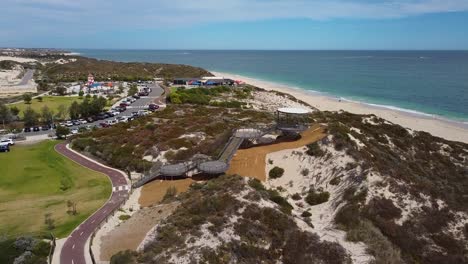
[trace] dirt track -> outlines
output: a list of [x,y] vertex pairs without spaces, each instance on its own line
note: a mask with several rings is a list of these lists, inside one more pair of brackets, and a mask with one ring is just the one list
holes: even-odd
[[295,149],[317,141],[325,137],[324,128],[317,125],[315,125],[308,130],[302,133],[302,138],[296,141],[285,142],[269,145],[238,150],[231,162],[230,167],[226,174],[235,174],[255,178],[262,181],[266,180],[265,170],[266,160],[266,155],[275,152],[287,149]]

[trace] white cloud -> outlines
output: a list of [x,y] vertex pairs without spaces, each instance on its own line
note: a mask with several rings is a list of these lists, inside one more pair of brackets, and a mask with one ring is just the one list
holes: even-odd
[[195,1],[181,0],[136,0],[132,1],[118,0],[2,0],[2,6],[8,10],[7,14],[0,17],[0,24],[29,23],[29,27],[42,29],[46,28],[53,32],[63,32],[64,28],[80,31],[93,30],[130,29],[137,28],[141,29],[175,27],[185,27],[202,23],[209,23],[264,20],[273,19],[293,19],[298,18],[316,20],[327,20],[344,18],[349,19],[390,19],[425,14],[468,10],[468,0],[385,0],[381,1],[365,0],[199,0]]

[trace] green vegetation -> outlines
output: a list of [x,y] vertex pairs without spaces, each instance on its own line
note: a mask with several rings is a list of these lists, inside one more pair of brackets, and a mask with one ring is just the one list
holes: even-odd
[[284,173],[284,169],[276,166],[270,170],[269,173],[269,178],[274,179],[276,179],[282,177]]
[[[233,259],[240,260],[244,263],[275,263],[278,259],[282,259],[284,263],[349,263],[349,258],[342,247],[335,243],[320,241],[319,237],[311,233],[301,231],[292,218],[287,214],[276,208],[264,207],[257,205],[260,199],[268,199],[263,195],[268,195],[260,183],[254,180],[249,181],[249,185],[257,190],[252,190],[242,197],[250,202],[241,201],[235,198],[246,190],[245,181],[239,176],[222,176],[203,183],[194,184],[188,192],[181,194],[178,198],[181,204],[172,215],[167,218],[162,225],[158,226],[156,236],[142,252],[121,252],[112,258],[113,263],[168,263],[171,255],[176,255],[180,257],[189,257],[196,254],[202,256],[201,263],[226,263]],[[207,227],[206,231],[216,239],[223,230],[230,228],[239,239],[228,241],[220,239],[221,245],[215,249],[207,247],[191,247],[189,251],[186,243],[182,243],[187,239],[194,241],[202,235],[202,226]],[[236,221],[231,222],[233,215],[237,216]]]
[[[47,242],[42,240],[42,237],[37,237],[23,236],[15,239],[6,239],[0,241],[0,263],[19,263],[32,264],[47,263],[47,259],[49,252],[50,248],[50,244]],[[18,258],[17,262],[13,262]],[[46,237],[49,239],[51,237]],[[19,261],[20,259],[23,261]]]
[[219,87],[207,88],[194,88],[190,89],[178,88],[172,88],[170,93],[168,97],[169,101],[174,104],[185,104],[208,105],[229,108],[240,108],[246,104],[235,100],[227,99],[219,100],[223,94],[237,96],[237,91],[225,86],[217,86]]
[[119,216],[119,220],[124,221],[125,221],[131,218],[131,216],[126,214],[121,215]]
[[[104,160],[111,166],[126,170],[135,170],[141,172],[147,171],[152,164],[142,158],[155,147],[162,151],[167,151],[165,157],[170,161],[188,160],[198,153],[214,157],[218,155],[231,135],[233,129],[255,123],[270,124],[273,119],[272,113],[258,112],[253,110],[241,109],[234,111],[224,108],[188,105],[170,105],[162,111],[158,111],[149,116],[143,117],[128,123],[120,123],[110,128],[79,134],[73,142],[73,147],[78,150],[87,152]],[[178,138],[185,134],[200,133],[204,135],[203,141],[196,138]],[[186,150],[179,149],[186,146]]]
[[317,142],[316,142],[309,144],[305,147],[307,147],[306,154],[310,155],[311,156],[320,157],[324,155],[324,152],[320,147]]
[[158,77],[168,80],[180,77],[192,77],[213,76],[207,71],[200,68],[184,65],[152,63],[127,63],[93,59],[82,57],[72,57],[77,59],[75,62],[60,64],[51,63],[38,68],[39,74],[43,74],[43,78],[53,83],[81,81],[86,81],[89,73],[93,73],[96,81],[106,81],[110,79],[116,81],[126,81],[153,80],[153,78]]
[[[345,191],[344,198],[347,202],[336,215],[335,222],[347,232],[349,241],[362,241],[367,244],[372,254],[377,258],[377,262],[398,263],[404,262],[413,263],[464,263],[466,256],[466,251],[462,245],[467,243],[461,239],[443,232],[451,221],[456,221],[456,217],[450,210],[467,212],[468,208],[468,179],[466,175],[466,162],[468,158],[468,144],[450,141],[435,137],[425,132],[410,132],[401,126],[390,123],[373,115],[358,115],[345,113],[316,112],[312,117],[318,122],[328,123],[328,131],[333,137],[331,141],[322,144],[331,144],[336,150],[343,151],[354,159],[357,163],[349,164],[348,169],[358,166],[365,171],[371,169],[382,175],[388,187],[393,193],[404,195],[411,194],[418,198],[422,194],[430,196],[432,200],[440,199],[446,203],[448,207],[442,208],[434,204],[425,206],[421,212],[415,212],[401,225],[395,224],[395,219],[400,218],[401,212],[389,199],[374,199],[364,205],[367,191],[351,188]],[[357,173],[353,178],[363,182],[366,176],[362,173]],[[348,136],[351,135],[362,143],[360,147]],[[330,184],[339,182],[335,177]]]
[[329,192],[316,192],[314,188],[310,189],[305,199],[306,202],[311,205],[316,205],[327,202],[330,196]]
[[80,102],[83,100],[78,97],[53,96],[42,96],[42,103],[37,100],[32,100],[30,104],[22,103],[17,103],[9,106],[12,107],[17,107],[20,111],[20,117],[23,117],[26,110],[29,107],[36,112],[40,112],[43,107],[47,106],[51,112],[58,113],[62,104],[67,110],[73,102]]
[[[23,234],[40,233],[45,231],[54,233],[57,237],[64,237],[106,201],[112,190],[107,178],[103,175],[87,169],[62,156],[55,151],[54,146],[58,143],[51,141],[47,141],[35,145],[25,146],[16,146],[8,155],[1,155],[0,162],[2,173],[0,179],[0,218],[0,234],[6,234],[10,237]],[[76,203],[77,215],[68,214],[67,200],[72,200]],[[51,222],[55,227],[48,231]]]

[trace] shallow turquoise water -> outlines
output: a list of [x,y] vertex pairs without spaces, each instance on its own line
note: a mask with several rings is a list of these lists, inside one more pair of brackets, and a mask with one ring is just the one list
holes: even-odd
[[468,118],[468,51],[199,51],[161,50],[73,50],[85,56],[118,61],[137,61],[185,64],[199,66],[209,70],[232,73],[273,82],[277,82],[306,90],[317,91],[351,100],[409,110],[466,122]]

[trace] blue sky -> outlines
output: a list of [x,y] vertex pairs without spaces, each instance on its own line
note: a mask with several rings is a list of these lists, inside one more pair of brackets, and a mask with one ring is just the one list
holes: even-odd
[[468,49],[468,0],[229,0],[137,0],[131,1],[115,0],[1,0],[2,12],[0,19],[0,46],[7,47],[93,48],[134,49]]

